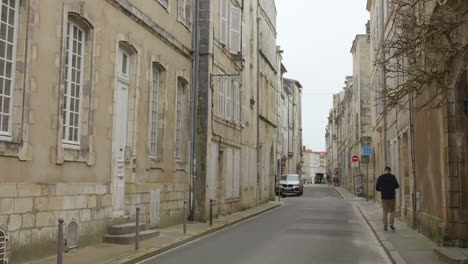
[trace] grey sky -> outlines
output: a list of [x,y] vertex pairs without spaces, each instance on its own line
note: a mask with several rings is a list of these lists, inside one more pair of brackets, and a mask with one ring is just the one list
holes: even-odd
[[369,17],[366,7],[366,0],[276,0],[278,15],[278,43],[284,51],[283,62],[288,71],[284,77],[299,80],[304,88],[302,101],[303,109],[303,144],[316,151],[325,151],[325,130],[329,110],[332,106],[332,94],[340,91],[344,85],[345,75],[352,75],[352,58],[350,51],[355,35],[365,33],[365,25]]

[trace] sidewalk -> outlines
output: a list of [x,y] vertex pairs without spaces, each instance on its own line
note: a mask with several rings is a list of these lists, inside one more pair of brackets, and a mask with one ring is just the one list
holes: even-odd
[[[64,254],[63,262],[67,264],[99,263],[124,264],[132,264],[162,253],[176,247],[207,235],[258,215],[278,207],[284,204],[283,202],[269,202],[250,209],[214,219],[212,227],[207,223],[189,223],[187,226],[187,234],[183,235],[183,225],[178,225],[160,229],[160,236],[152,239],[144,240],[140,242],[140,250],[134,251],[134,244],[130,245],[103,244],[77,249]],[[56,256],[52,256],[38,261],[28,262],[30,264],[56,264]]]
[[346,200],[351,200],[355,201],[360,211],[386,251],[395,263],[422,263],[426,264],[451,263],[461,263],[461,260],[465,258],[468,259],[468,249],[452,248],[438,248],[436,244],[418,232],[412,229],[406,224],[402,222],[397,218],[395,220],[396,231],[383,231],[383,222],[382,209],[380,205],[376,204],[370,199],[368,203],[362,198],[358,198],[353,194],[341,187],[334,187],[337,192]]

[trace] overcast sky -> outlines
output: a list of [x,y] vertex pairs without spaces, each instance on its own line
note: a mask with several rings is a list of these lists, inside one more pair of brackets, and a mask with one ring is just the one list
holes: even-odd
[[352,57],[350,51],[355,35],[365,33],[365,25],[369,17],[366,7],[366,0],[337,0],[333,1],[327,0],[276,0],[278,16],[277,24],[278,34],[278,43],[284,51],[283,62],[288,71],[284,77],[299,80],[303,87],[302,107],[303,144],[315,151],[325,151],[325,130],[329,110],[332,106],[332,94],[340,91],[344,85],[345,75],[352,75]]

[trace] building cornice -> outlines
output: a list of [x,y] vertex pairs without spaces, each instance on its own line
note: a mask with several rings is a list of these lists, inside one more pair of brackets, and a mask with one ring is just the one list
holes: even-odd
[[182,55],[186,57],[191,59],[193,58],[191,49],[182,43],[175,37],[165,30],[153,20],[132,4],[127,0],[107,0],[108,2],[127,15],[136,22],[144,27],[154,35],[173,48]]

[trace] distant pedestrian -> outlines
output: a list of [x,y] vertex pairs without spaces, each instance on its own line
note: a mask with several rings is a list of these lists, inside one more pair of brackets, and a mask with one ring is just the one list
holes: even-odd
[[381,192],[381,196],[383,209],[383,217],[384,231],[388,231],[388,214],[390,214],[390,225],[389,225],[392,230],[395,230],[394,224],[395,208],[395,190],[399,188],[399,184],[395,176],[391,174],[391,168],[386,166],[384,174],[378,177],[376,187],[377,191]]

